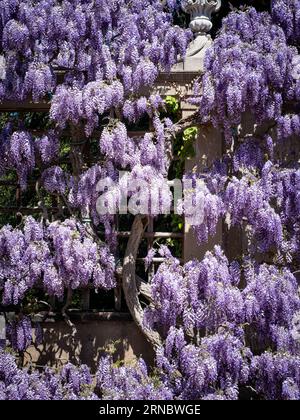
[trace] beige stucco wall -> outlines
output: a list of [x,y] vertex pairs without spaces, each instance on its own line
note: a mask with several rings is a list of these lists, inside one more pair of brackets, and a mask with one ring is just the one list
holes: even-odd
[[76,322],[77,333],[73,339],[71,328],[63,321],[59,321],[43,324],[44,340],[45,344],[38,346],[38,348],[30,347],[25,357],[25,364],[32,363],[43,366],[50,365],[58,368],[69,361],[75,363],[86,363],[95,371],[99,357],[104,354],[104,349],[112,342],[116,342],[116,352],[113,358],[124,360],[128,362],[132,361],[141,356],[151,365],[153,361],[154,354],[151,348],[133,321],[115,320],[110,320],[104,321],[96,321]]
[[[197,173],[201,173],[205,167],[209,167],[213,162],[221,156],[222,152],[222,134],[212,127],[208,127],[199,130],[198,137],[195,146],[195,157],[187,160],[185,166],[186,171],[196,171]],[[217,228],[216,235],[210,238],[207,243],[199,245],[192,228],[189,224],[185,223],[184,252],[184,261],[188,261],[195,258],[202,259],[206,252],[211,249],[217,244],[221,244],[223,240],[223,226],[220,221]],[[191,112],[190,110],[184,112]]]

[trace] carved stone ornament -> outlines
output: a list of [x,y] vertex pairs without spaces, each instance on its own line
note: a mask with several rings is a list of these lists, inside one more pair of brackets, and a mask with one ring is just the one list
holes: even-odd
[[202,69],[206,50],[211,46],[212,42],[211,36],[209,34],[210,29],[211,31],[213,25],[211,20],[212,14],[218,12],[221,7],[221,0],[181,0],[181,6],[184,11],[185,12],[191,15],[190,27],[194,34],[195,38],[190,44],[187,51],[186,56],[183,62],[179,62],[173,69],[175,71],[198,71]]
[[212,14],[218,12],[221,7],[221,0],[182,0],[181,5],[182,9],[187,13],[191,15],[190,29],[194,32],[196,36],[206,34],[211,30],[213,25],[211,21]]

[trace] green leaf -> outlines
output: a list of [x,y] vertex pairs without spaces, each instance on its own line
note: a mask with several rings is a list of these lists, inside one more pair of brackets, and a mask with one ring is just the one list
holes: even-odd
[[165,100],[165,105],[166,103],[167,110],[169,113],[176,114],[178,111],[180,107],[179,101],[174,97],[172,96],[167,96]]
[[184,131],[183,136],[183,144],[180,149],[178,153],[178,157],[179,156],[183,159],[189,158],[191,157],[195,157],[196,153],[195,154],[194,143],[196,141],[198,134],[198,128],[196,127],[190,127]]

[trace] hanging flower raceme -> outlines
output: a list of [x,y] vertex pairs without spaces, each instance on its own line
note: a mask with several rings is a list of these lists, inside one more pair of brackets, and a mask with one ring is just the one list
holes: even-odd
[[53,246],[55,251],[54,256],[54,263],[58,271],[58,275],[62,280],[64,287],[68,287],[74,289],[81,287],[85,287],[90,284],[94,284],[95,288],[102,287],[100,288],[110,289],[115,286],[114,271],[114,260],[106,250],[101,250],[98,245],[87,233],[84,226],[80,225],[74,220],[67,220],[62,223],[56,222],[50,224],[47,230],[47,235]]
[[26,189],[28,177],[32,172],[35,166],[35,161],[34,144],[32,136],[28,132],[24,131],[16,131],[8,138],[6,146],[4,144],[4,149],[6,153],[6,168],[9,169],[15,170],[18,176],[20,185],[22,189]]
[[226,189],[224,201],[228,214],[227,220],[230,226],[247,222],[252,228],[252,234],[257,239],[253,243],[254,247],[261,252],[266,252],[272,247],[279,248],[282,242],[283,236],[283,227],[280,217],[276,212],[269,202],[270,197],[268,189],[268,184],[257,180],[254,176],[248,175],[240,179],[233,177]]
[[118,122],[115,127],[110,128],[108,127],[104,129],[101,135],[99,145],[101,153],[105,155],[105,157],[115,164],[121,168],[125,169],[128,167],[132,167],[136,164],[140,162],[139,154],[140,155],[138,148],[133,139],[131,139],[128,135],[126,127],[122,122]]
[[208,52],[205,59],[205,72],[202,79],[203,89],[203,94],[200,101],[200,111],[204,120],[210,118],[216,126],[223,127],[227,141],[231,141],[233,133],[231,129],[242,121],[242,115],[246,110],[255,116],[256,121],[261,122],[268,120],[276,120],[281,116],[283,100],[294,98],[296,85],[293,75],[294,71],[294,61],[297,56],[297,51],[287,45],[283,30],[273,23],[269,13],[258,13],[253,7],[245,12],[232,13],[226,18],[220,35],[215,41],[212,47]]
[[14,229],[10,226],[6,226],[0,230],[0,286],[3,292],[2,301],[4,305],[16,305],[20,303],[28,289],[42,286],[47,293],[61,298],[65,288],[82,288],[92,285],[96,288],[112,289],[115,285],[115,279],[114,275],[115,267],[114,259],[106,246],[98,244],[88,233],[84,226],[73,220],[67,220],[63,223],[55,222],[46,227],[35,221],[32,217],[28,217],[25,222],[24,230]]
[[146,325],[154,326],[162,328],[165,334],[168,332],[169,328],[176,325],[182,315],[186,301],[186,286],[183,274],[183,270],[176,258],[171,258],[160,265],[151,283],[151,293],[155,303],[153,308],[148,308],[145,313],[144,321]]
[[261,356],[254,356],[251,366],[250,376],[254,386],[259,396],[269,400],[299,400],[300,396],[300,360],[299,356],[293,356],[283,353],[279,354],[268,352],[264,352]]
[[[287,269],[279,270],[275,266],[261,265],[256,268],[250,265],[246,272],[247,287],[242,291],[245,303],[245,312],[246,322],[250,323],[256,332],[257,338],[260,344],[267,344],[272,341],[276,347],[280,346],[280,350],[289,351],[295,350],[297,346],[291,335],[293,327],[293,318],[300,308],[300,300],[297,281],[291,272]],[[286,330],[287,338],[282,342],[283,327]]]
[[66,193],[66,191],[68,183],[68,177],[66,173],[58,166],[54,166],[45,170],[42,175],[42,183],[44,187],[48,192],[53,193],[61,194],[62,195]]
[[24,94],[32,96],[33,101],[37,102],[48,94],[54,93],[53,92],[55,84],[54,74],[49,66],[41,63],[31,63],[25,76],[24,81]]
[[24,316],[18,321],[14,321],[10,324],[8,326],[7,332],[13,349],[20,352],[25,350],[31,345],[32,341],[32,327],[30,318]]
[[100,390],[103,400],[172,400],[173,396],[171,390],[160,381],[159,377],[152,377],[148,374],[148,370],[144,361],[140,359],[133,365],[114,367],[112,357],[102,357],[100,361],[97,372],[97,385]]
[[216,234],[217,226],[220,219],[224,214],[224,205],[220,196],[211,192],[203,179],[195,173],[189,173],[185,175],[183,182],[183,191],[184,197],[182,201],[178,203],[178,211],[185,215],[187,222],[193,227],[199,243],[207,242],[210,237]]
[[[279,141],[281,141],[286,139],[292,136],[299,136],[300,134],[300,116],[296,114],[291,114],[289,115],[285,115],[279,118],[277,122],[277,136]],[[299,58],[299,62],[300,64],[300,60]]]
[[34,144],[35,149],[38,156],[42,163],[47,165],[51,163],[58,158],[59,154],[59,141],[58,134],[53,130],[49,130],[46,134],[41,137],[35,139]]
[[249,373],[249,365],[248,363],[252,356],[250,350],[245,347],[241,340],[228,331],[222,331],[215,335],[208,336],[202,340],[198,347],[187,343],[184,336],[183,331],[172,327],[169,332],[164,346],[157,351],[157,365],[161,371],[164,381],[173,392],[176,398],[187,400],[214,399],[234,400],[238,399],[238,385],[247,382]]
[[254,139],[250,139],[244,141],[241,145],[237,147],[233,157],[233,167],[235,172],[244,172],[254,170],[260,170],[263,168],[265,161],[264,151],[262,146]]
[[[97,226],[102,222],[104,226],[106,239],[109,245],[113,248],[116,244],[116,239],[113,228],[114,218],[119,201],[119,189],[113,187],[117,181],[117,172],[112,164],[108,164],[103,167],[99,165],[94,165],[80,175],[79,179],[74,178],[70,180],[70,190],[68,199],[72,207],[79,208],[84,214],[88,208],[93,223]],[[101,198],[108,188],[110,193],[105,194],[104,198]]]
[[40,372],[31,372],[26,369],[19,369],[13,356],[0,350],[0,400],[97,400],[98,398],[93,391],[91,375],[90,371],[86,366],[76,367],[70,364],[66,365],[59,374],[48,368]]
[[202,262],[195,260],[187,263],[181,268],[179,261],[170,256],[166,256],[166,261],[160,266],[151,283],[151,288],[154,305],[145,312],[145,324],[156,325],[166,333],[170,327],[174,327],[180,323],[186,332],[193,335],[195,330],[205,328],[209,331],[216,331],[220,325],[228,323],[242,324],[244,320],[244,303],[242,293],[237,287],[240,281],[240,269],[237,263],[230,264],[220,248],[216,247],[213,253],[207,253]]
[[[1,82],[1,98],[6,99],[23,99],[31,97],[35,101],[47,98],[47,95],[53,95],[50,112],[52,119],[62,127],[68,122],[77,123],[81,120],[86,121],[86,131],[89,135],[99,123],[98,118],[111,109],[122,110],[126,94],[138,93],[142,86],[153,86],[160,69],[169,70],[177,61],[178,54],[184,55],[191,33],[172,24],[172,7],[165,9],[159,0],[143,2],[139,0],[120,0],[116,9],[113,2],[102,0],[97,1],[55,2],[44,1],[42,6],[22,0],[13,6],[3,7],[0,37],[6,64],[6,77]],[[62,81],[54,76],[58,68],[62,69],[65,73]]]
[[5,25],[3,30],[2,39],[4,50],[8,51],[13,50],[22,52],[22,51],[26,53],[29,46],[30,40],[30,32],[28,27],[23,23],[17,20],[11,19]]
[[289,41],[298,45],[300,41],[300,4],[299,0],[272,0],[272,15],[274,22],[280,25],[283,29]]
[[149,165],[145,166],[137,163],[130,172],[126,172],[119,180],[119,197],[129,197],[128,205],[128,209],[131,214],[145,214],[155,216],[161,214],[169,214],[170,212],[172,201],[172,195],[167,181],[161,172]]

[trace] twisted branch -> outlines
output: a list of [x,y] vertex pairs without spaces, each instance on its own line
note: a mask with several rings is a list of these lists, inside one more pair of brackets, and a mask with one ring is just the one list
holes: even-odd
[[162,343],[160,335],[156,332],[150,329],[146,328],[143,322],[143,310],[139,298],[139,293],[136,275],[136,261],[139,247],[146,227],[147,227],[148,221],[144,216],[137,215],[134,220],[132,227],[131,234],[127,246],[123,265],[122,278],[123,288],[127,305],[133,319],[141,331],[143,333],[154,349],[158,348]]

